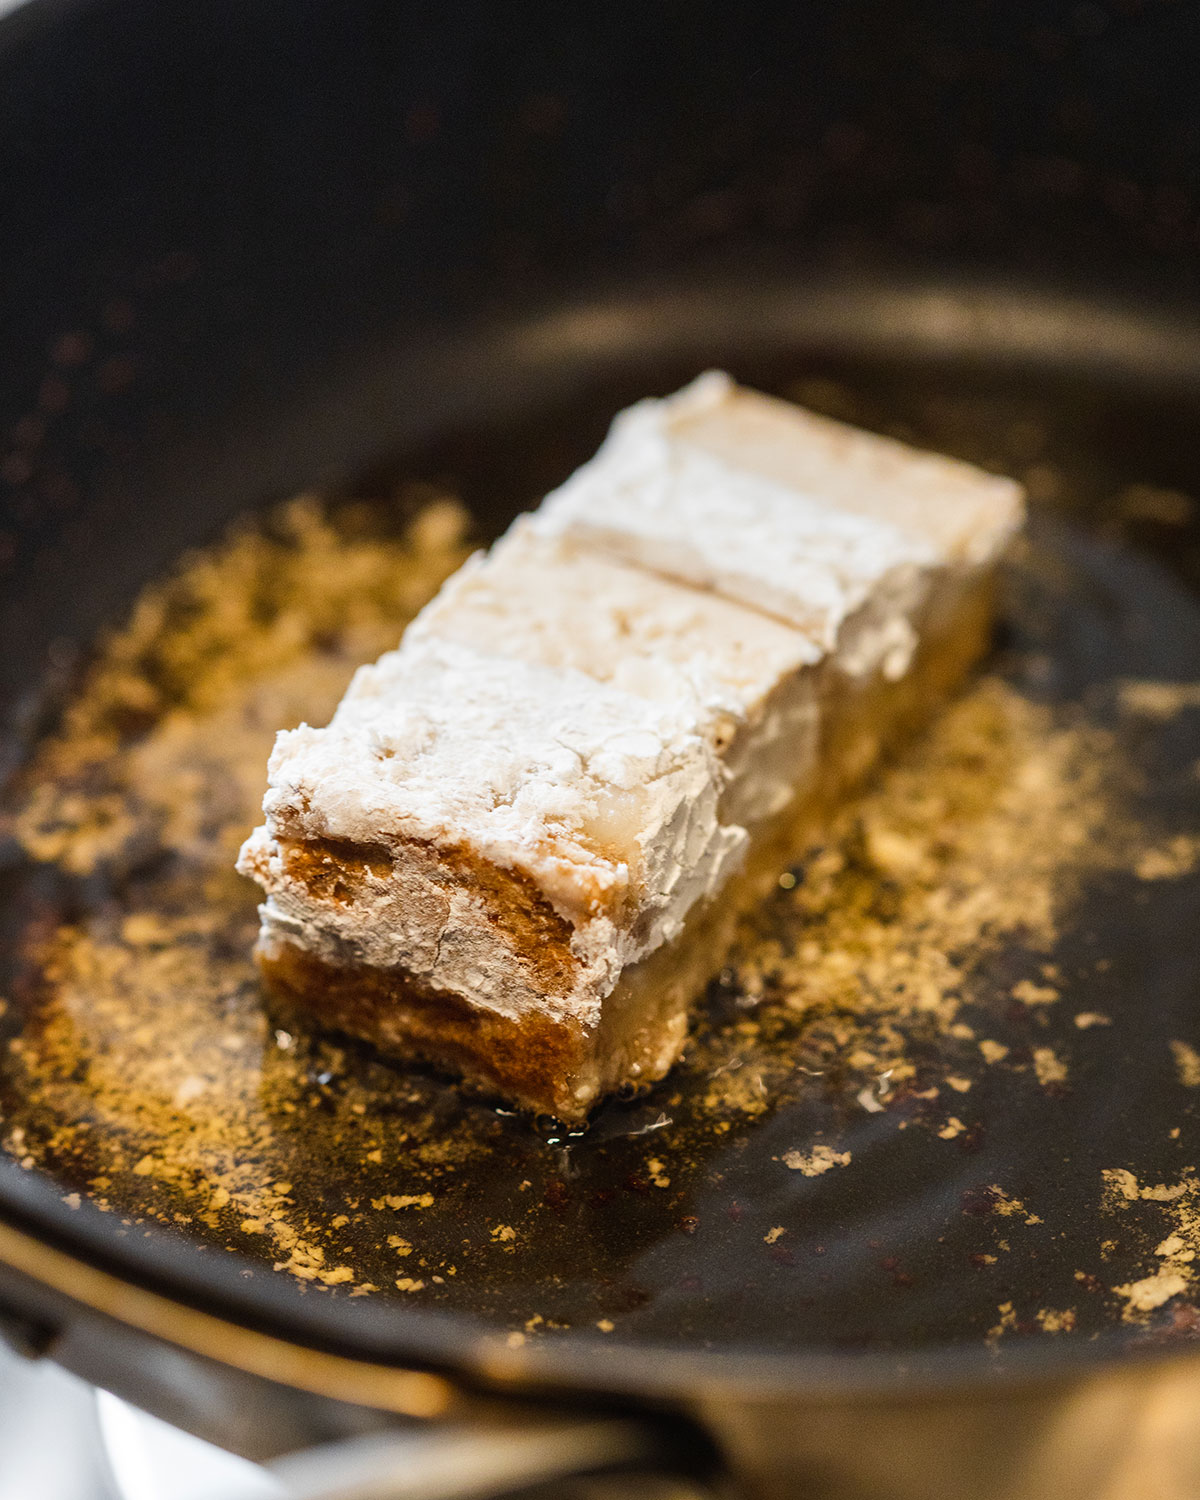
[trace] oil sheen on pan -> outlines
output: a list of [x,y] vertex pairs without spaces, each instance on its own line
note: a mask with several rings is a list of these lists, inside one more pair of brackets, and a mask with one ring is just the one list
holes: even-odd
[[[101,1201],[124,1234],[173,1228],[328,1296],[377,1298],[473,1313],[516,1344],[584,1331],[609,1337],[771,1348],[908,1348],[1085,1337],[1108,1327],[1135,1341],[1193,1336],[1200,1223],[1195,1106],[1200,1094],[1200,1021],[1191,935],[1200,917],[1200,606],[1167,569],[1120,538],[1180,539],[1196,521],[1192,500],[1133,468],[1105,464],[1071,436],[1087,425],[1040,393],[793,376],[773,385],[809,405],[979,461],[1019,467],[1040,505],[1007,577],[996,651],[965,693],[843,813],[826,845],[782,879],[715,985],[682,1064],[647,1096],[607,1103],[584,1132],[539,1127],[430,1074],[388,1063],[353,1044],[286,1029],[267,1012],[249,955],[257,923],[255,889],[231,871],[236,848],[257,816],[266,754],[275,728],[332,710],[355,664],[380,654],[465,554],[479,467],[507,474],[514,506],[537,500],[563,425],[596,423],[607,403],[407,460],[350,495],[295,500],[241,524],[146,593],[95,656],[19,775],[5,814],[18,959],[5,979],[0,1101],[4,1149],[73,1195]],[[1105,535],[1071,517],[1100,507]]]

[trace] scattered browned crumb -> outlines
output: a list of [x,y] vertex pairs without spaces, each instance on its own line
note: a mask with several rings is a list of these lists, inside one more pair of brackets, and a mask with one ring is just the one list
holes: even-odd
[[[323,721],[337,704],[353,668],[395,645],[402,627],[465,557],[465,512],[452,499],[431,497],[401,537],[385,537],[371,531],[361,507],[345,506],[333,517],[309,496],[279,508],[267,529],[252,523],[235,527],[223,543],[185,557],[175,575],[143,592],[126,627],[108,638],[65,713],[59,732],[42,746],[26,782],[14,832],[32,856],[82,876],[126,855],[152,831],[163,846],[223,870],[262,795],[266,756],[278,728],[307,719]],[[222,819],[224,840],[213,838],[214,815]]]
[[[813,1070],[835,1062],[842,1076],[849,1069],[860,1105],[869,1112],[910,1089],[915,1070],[907,1053],[914,1033],[972,1040],[962,1014],[975,970],[1016,934],[1032,952],[1048,952],[1084,879],[1132,858],[1112,795],[1113,740],[1106,732],[1083,723],[1065,723],[996,680],[986,678],[946,711],[923,741],[921,755],[906,759],[881,778],[876,790],[843,812],[826,847],[810,861],[792,889],[782,889],[763,916],[757,941],[746,944],[731,968],[731,985],[750,1001],[773,1000],[740,1021],[736,1058],[711,1056],[701,1035],[695,1053],[711,1063],[710,1108],[753,1115],[779,1094],[784,1069],[795,1067],[772,1046],[778,1008],[807,1015],[805,1063]],[[1039,970],[1039,978],[1017,981],[1013,995],[1028,1006],[1046,1006],[1060,993]],[[1046,1049],[1034,1066],[1043,1083],[1061,1083],[1068,1063]],[[975,1045],[987,1064],[1008,1058],[1007,1045],[985,1037]],[[944,1083],[964,1092],[961,1072],[947,1067]],[[894,851],[904,849],[901,871]]]
[[803,1175],[811,1177],[821,1175],[834,1168],[849,1165],[851,1158],[851,1152],[838,1152],[828,1145],[817,1144],[808,1152],[793,1150],[786,1153],[782,1159],[784,1165],[790,1169],[800,1171]]
[[1039,1083],[1046,1086],[1065,1082],[1068,1076],[1066,1064],[1061,1060],[1053,1048],[1046,1046],[1033,1048],[1033,1060],[1035,1073]]
[[1103,1171],[1105,1202],[1111,1213],[1136,1216],[1136,1226],[1147,1239],[1146,1275],[1111,1288],[1124,1302],[1122,1317],[1129,1322],[1139,1322],[1172,1298],[1188,1292],[1195,1285],[1197,1253],[1200,1249],[1200,1178],[1189,1168],[1176,1183],[1143,1185],[1129,1169],[1116,1168]]
[[1060,998],[1060,991],[1053,986],[1036,984],[1032,981],[1025,979],[1014,986],[1012,991],[1013,997],[1022,1003],[1031,1006],[1053,1003]]
[[1179,1080],[1185,1087],[1193,1088],[1200,1087],[1200,1053],[1188,1043],[1180,1040],[1172,1040],[1170,1044]]
[[1185,709],[1200,707],[1200,682],[1170,682],[1135,679],[1129,679],[1119,684],[1119,704],[1127,714],[1163,722],[1170,720]]
[[998,1307],[999,1320],[988,1332],[986,1336],[986,1342],[993,1345],[1006,1333],[1015,1331],[1018,1325],[1018,1321],[1014,1306],[1011,1301],[1004,1301]]
[[1161,846],[1148,849],[1139,854],[1134,865],[1135,872],[1140,879],[1150,881],[1178,878],[1189,874],[1200,865],[1200,837],[1185,835],[1177,835]]
[[992,1212],[1002,1217],[1022,1216],[1026,1214],[1025,1205],[1021,1200],[1008,1195],[998,1185],[992,1184],[989,1190],[992,1197]]
[[1056,1310],[1051,1308],[1041,1308],[1036,1315],[1036,1319],[1040,1327],[1048,1333],[1070,1332],[1076,1327],[1077,1315],[1073,1309]]
[[[361,506],[330,513],[307,497],[281,508],[264,528],[239,526],[217,547],[185,558],[178,573],[144,593],[126,627],[105,642],[55,736],[43,745],[27,773],[14,831],[31,855],[76,875],[124,875],[154,847],[176,856],[170,873],[132,897],[133,906],[60,927],[43,947],[41,977],[50,995],[37,1027],[9,1053],[32,1112],[27,1126],[9,1122],[4,1145],[19,1156],[27,1128],[48,1160],[102,1153],[106,1169],[86,1184],[102,1201],[116,1185],[138,1179],[138,1210],[172,1223],[184,1201],[196,1222],[271,1241],[277,1268],[330,1287],[354,1281],[354,1271],[336,1259],[347,1212],[319,1222],[297,1208],[291,1184],[266,1164],[285,1159],[287,1117],[305,1106],[305,1067],[286,1033],[274,1031],[258,1001],[246,957],[254,926],[254,902],[231,866],[240,840],[255,820],[273,736],[280,726],[329,716],[355,666],[394,645],[406,621],[465,557],[465,514],[453,500],[418,494],[422,507],[402,535],[380,535]],[[392,1194],[371,1213],[433,1202],[423,1182],[429,1164],[451,1149],[430,1133],[416,1195]],[[367,1130],[364,1156],[385,1143]]]

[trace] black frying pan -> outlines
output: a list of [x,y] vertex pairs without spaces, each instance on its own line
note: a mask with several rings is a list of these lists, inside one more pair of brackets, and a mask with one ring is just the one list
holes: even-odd
[[[79,650],[188,544],[213,540],[228,517],[319,480],[345,495],[389,493],[397,480],[452,483],[488,535],[588,455],[617,406],[721,363],[749,382],[833,403],[841,415],[1031,476],[1039,498],[1030,551],[1011,576],[993,670],[1023,702],[1119,738],[1123,810],[1163,846],[1199,832],[1200,713],[1122,715],[1119,683],[1192,680],[1200,667],[1200,515],[1196,510],[1200,335],[1189,314],[1195,150],[1189,17],[1177,11],[909,15],[902,28],[848,6],[730,18],[610,11],[601,23],[523,10],[520,26],[463,8],[454,16],[311,6],[273,14],[32,10],[8,24],[7,169],[23,210],[8,223],[5,693],[16,761],[79,684]],[[255,1105],[273,1125],[259,1164],[331,1257],[342,1230],[348,1281],[306,1275],[242,1214],[201,1222],[187,1182],[164,1183],[98,1128],[66,1142],[54,1128],[86,1114],[90,1066],[120,1062],[121,1037],[81,1028],[86,1064],[50,1099],[9,1056],[0,1113],[23,1131],[0,1179],[19,1326],[61,1333],[61,1294],[117,1308],[63,1267],[89,1265],[167,1299],[122,1320],[143,1325],[173,1305],[362,1363],[456,1371],[476,1382],[668,1404],[701,1417],[748,1470],[807,1460],[896,1492],[1009,1493],[1033,1474],[993,1463],[998,1431],[1020,1447],[1049,1407],[1021,1395],[1033,1380],[1075,1390],[1118,1369],[1143,1393],[1195,1333],[1189,1283],[1145,1309],[1115,1290],[1152,1276],[1184,1204],[1105,1193],[1104,1170],[1132,1171],[1139,1186],[1187,1182],[1196,1143],[1184,1045],[1200,1044],[1193,947],[1200,883],[1184,856],[1150,881],[1125,865],[1090,871],[1049,947],[1016,928],[969,979],[968,1040],[911,1029],[912,1076],[869,1109],[839,1047],[807,1015],[772,1030],[761,1109],[712,1104],[713,1077],[744,1057],[745,993],[735,977],[715,987],[693,1059],[648,1099],[610,1103],[577,1141],[463,1100],[450,1086],[302,1036],[275,1058],[248,970],[214,999],[214,1022],[266,1048],[229,1072],[230,1095],[271,1074]],[[61,920],[118,922],[174,877],[153,849],[109,879],[75,880],[28,867],[13,844],[5,872],[13,989],[4,1022],[19,1059],[44,1036],[51,996],[27,939]],[[236,975],[254,906],[248,888],[212,960]],[[851,1159],[817,1175],[785,1165],[820,1141]],[[1050,967],[1059,999],[1040,1007],[1013,998]],[[948,1076],[971,1083],[949,1137]],[[844,1440],[867,1410],[880,1448]],[[440,1162],[413,1152],[434,1137],[460,1146]],[[766,1411],[804,1424],[786,1447]],[[332,1228],[348,1201],[381,1206]],[[989,1064],[976,1047],[984,1033],[1008,1054]]]

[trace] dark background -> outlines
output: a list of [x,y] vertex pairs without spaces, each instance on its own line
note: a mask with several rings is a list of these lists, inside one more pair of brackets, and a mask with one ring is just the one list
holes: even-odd
[[[1092,291],[1099,285],[1191,297],[1197,276],[1198,10],[1165,0],[1094,3],[810,3],[741,6],[662,0],[597,5],[449,3],[132,3],[35,0],[0,26],[0,586],[21,610],[2,616],[26,655],[85,634],[173,551],[249,501],[279,495],[438,426],[438,401],[403,382],[404,351],[481,315],[566,303],[582,289],[754,266],[767,257],[798,279],[804,266],[960,273]],[[121,536],[98,580],[80,570],[114,532]],[[27,671],[9,658],[0,686],[11,695]],[[56,595],[56,620],[28,601]]]

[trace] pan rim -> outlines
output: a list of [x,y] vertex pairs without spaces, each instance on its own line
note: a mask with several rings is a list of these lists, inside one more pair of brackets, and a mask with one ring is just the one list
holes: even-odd
[[[506,1334],[474,1314],[417,1309],[310,1293],[281,1277],[263,1278],[254,1263],[236,1251],[204,1252],[176,1230],[156,1228],[153,1236],[113,1239],[110,1215],[85,1199],[72,1209],[51,1181],[0,1157],[0,1225],[35,1250],[41,1248],[109,1279],[114,1287],[135,1289],[160,1305],[202,1314],[227,1326],[368,1371],[436,1375],[484,1390],[568,1398],[597,1397],[683,1402],[716,1396],[747,1401],[778,1399],[817,1405],[849,1401],[923,1402],[945,1396],[982,1398],[1023,1388],[1060,1385],[1131,1369],[1159,1372],[1168,1365],[1200,1362],[1200,1350],[1146,1339],[1141,1345],[1112,1328],[1084,1339],[1027,1339],[998,1351],[982,1343],[937,1343],[905,1351],[761,1350],[731,1344],[718,1348],[626,1339],[579,1329],[555,1340],[509,1345]],[[0,1231],[0,1264],[89,1313],[112,1316],[141,1333],[162,1333],[120,1316],[30,1265],[18,1265]],[[172,1329],[164,1337],[193,1353],[212,1356],[212,1349],[193,1347],[183,1330]]]

